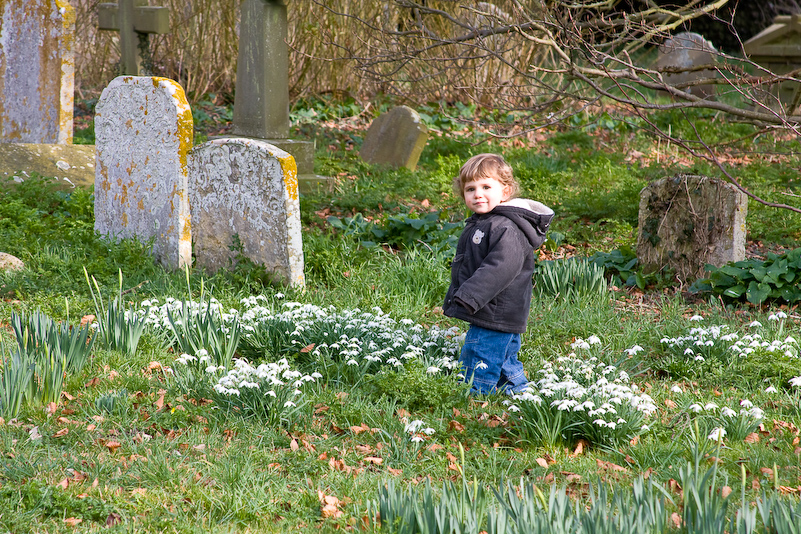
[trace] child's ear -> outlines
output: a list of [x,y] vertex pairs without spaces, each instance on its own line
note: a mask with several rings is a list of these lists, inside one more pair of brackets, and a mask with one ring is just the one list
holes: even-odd
[[510,199],[512,192],[512,187],[508,185],[504,187],[504,195],[503,202],[507,201]]

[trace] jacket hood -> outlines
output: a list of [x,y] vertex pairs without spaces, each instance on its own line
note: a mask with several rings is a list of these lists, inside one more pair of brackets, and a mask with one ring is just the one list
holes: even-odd
[[555,212],[550,208],[539,202],[533,200],[516,198],[502,203],[495,207],[490,213],[503,216],[509,219],[517,225],[524,234],[534,249],[539,248],[545,240],[545,236]]

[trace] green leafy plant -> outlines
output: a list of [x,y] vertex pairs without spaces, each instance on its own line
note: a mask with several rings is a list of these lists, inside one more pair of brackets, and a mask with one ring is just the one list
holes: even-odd
[[98,397],[95,402],[95,406],[101,414],[107,414],[126,415],[128,408],[128,390],[124,388],[120,390],[109,392]]
[[57,323],[38,310],[30,314],[20,314],[12,313],[11,322],[18,344],[21,350],[37,353],[45,350],[52,351],[65,361],[65,371],[74,374],[80,373],[88,360],[94,344],[94,337],[89,338],[90,326],[72,327],[65,322]]
[[113,300],[109,300],[107,307],[103,305],[100,289],[94,277],[90,278],[84,267],[84,273],[95,305],[98,328],[98,335],[104,347],[111,350],[118,350],[129,356],[134,354],[146,326],[143,319],[138,316],[132,308],[125,309],[122,297],[122,273],[119,269],[119,287],[118,294]]
[[635,286],[643,290],[653,285],[657,286],[667,283],[672,280],[671,272],[662,272],[644,273],[640,266],[635,252],[628,245],[608,252],[599,251],[590,256],[587,260],[602,267],[614,285],[619,286],[625,285],[631,287]]
[[801,286],[798,282],[801,278],[801,248],[797,248],[783,254],[768,253],[765,260],[751,259],[730,263],[718,268],[711,265],[705,266],[709,275],[705,278],[697,280],[689,289],[694,292],[709,292],[733,300],[745,300],[758,306],[770,300],[777,300],[792,303],[801,300]]
[[534,275],[534,286],[537,293],[542,296],[551,296],[568,300],[574,300],[587,297],[597,297],[604,296],[607,291],[607,284],[602,267],[584,258],[571,258],[562,260],[548,260],[538,262]]
[[7,419],[13,419],[18,416],[25,401],[32,384],[34,368],[33,357],[25,351],[18,350],[7,353],[4,345],[0,341],[0,355],[2,355],[2,370],[0,370],[0,414]]

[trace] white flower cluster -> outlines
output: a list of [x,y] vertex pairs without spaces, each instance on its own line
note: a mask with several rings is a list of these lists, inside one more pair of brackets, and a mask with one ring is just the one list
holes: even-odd
[[[306,382],[313,382],[322,375],[316,373],[305,375],[292,369],[286,359],[282,359],[276,362],[265,363],[254,367],[243,359],[234,359],[234,368],[220,378],[213,387],[216,392],[222,394],[240,396],[243,389],[247,388],[252,390],[261,389],[263,395],[276,398],[276,388],[292,387],[294,396],[301,393],[300,389]],[[294,405],[292,401],[286,401]]]
[[376,307],[370,312],[363,312],[358,309],[338,311],[332,306],[325,308],[309,304],[286,302],[279,313],[274,313],[263,301],[264,297],[251,297],[241,300],[246,309],[240,316],[245,340],[254,341],[265,331],[281,327],[292,345],[303,347],[314,344],[311,354],[342,361],[351,366],[368,366],[373,363],[381,365],[400,366],[407,360],[420,358],[425,362],[430,375],[444,369],[452,370],[458,368],[458,332],[456,328],[443,329],[435,325],[428,329],[408,319],[397,321]]
[[194,317],[204,316],[210,309],[220,320],[220,327],[224,333],[228,333],[229,325],[238,316],[239,311],[233,308],[227,311],[223,310],[221,304],[214,297],[200,301],[184,301],[175,299],[171,297],[166,297],[164,304],[160,304],[158,299],[150,299],[142,302],[137,314],[143,318],[146,326],[157,332],[164,331],[175,333],[169,317],[171,315],[176,324],[181,324],[185,306],[189,316]]
[[[530,385],[527,391],[512,397],[516,402],[548,403],[550,407],[562,412],[580,413],[597,426],[613,429],[628,422],[622,415],[640,412],[644,416],[651,415],[657,408],[651,397],[644,393],[638,393],[636,386],[629,384],[629,375],[624,371],[618,371],[616,367],[599,361],[597,357],[592,357],[587,360],[579,359],[574,352],[567,356],[559,357],[556,364],[548,362],[537,372],[543,377]],[[519,411],[518,405],[510,405],[510,411]]]
[[698,403],[694,403],[688,406],[688,410],[697,413],[708,413],[712,415],[719,415],[727,419],[731,419],[738,416],[758,422],[764,418],[764,412],[761,408],[754,406],[752,402],[746,399],[740,401],[741,410],[738,411],[727,406],[721,408],[715,402],[709,402],[702,405]]
[[[701,327],[691,328],[688,335],[671,338],[662,338],[661,343],[672,349],[682,351],[685,356],[700,362],[711,356],[723,356],[728,352],[737,353],[741,355],[748,355],[756,351],[763,351],[772,353],[779,352],[790,358],[797,358],[799,354],[798,342],[792,336],[766,341],[760,333],[752,333],[741,335],[735,332],[729,332],[728,325],[717,325],[705,328]],[[768,316],[770,321],[777,321],[787,316],[782,312]],[[761,328],[761,323],[754,321],[747,326]],[[701,320],[701,316],[695,316],[690,319],[696,321]]]
[[414,443],[419,443],[425,440],[425,435],[429,436],[435,433],[434,429],[430,427],[427,427],[425,422],[421,420],[413,420],[405,426],[404,432],[410,435],[410,441]]

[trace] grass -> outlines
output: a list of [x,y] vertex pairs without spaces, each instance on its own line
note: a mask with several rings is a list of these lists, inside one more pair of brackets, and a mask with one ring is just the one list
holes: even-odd
[[[525,399],[464,397],[448,372],[430,373],[420,359],[401,368],[384,367],[353,380],[330,378],[302,385],[304,403],[280,424],[266,424],[261,416],[217,404],[209,389],[183,390],[167,368],[176,368],[181,349],[165,336],[167,321],[146,327],[132,355],[96,343],[84,368],[64,379],[64,394],[56,405],[26,404],[17,418],[0,423],[0,531],[68,532],[102,530],[152,532],[309,532],[376,528],[370,512],[388,482],[420,499],[428,479],[435,497],[442,494],[446,483],[477,482],[486,491],[534,485],[546,496],[563,488],[571,499],[583,499],[599,486],[625,491],[643,475],[666,488],[668,512],[691,512],[670,482],[687,480],[687,464],[699,462],[698,482],[715,465],[716,486],[739,487],[744,467],[747,503],[772,495],[797,497],[801,483],[798,439],[801,422],[801,390],[788,382],[801,374],[801,360],[756,350],[750,358],[734,358],[722,344],[703,363],[669,348],[661,339],[688,335],[692,329],[725,325],[741,339],[756,330],[748,324],[759,319],[764,340],[801,336],[797,309],[726,305],[718,301],[687,302],[674,287],[656,290],[608,291],[608,298],[535,296],[520,358],[532,380],[540,379],[539,370],[571,354],[627,372],[630,383],[652,398],[657,410],[645,419],[649,429],[629,439],[580,443],[563,432],[545,441],[524,433],[513,405]],[[431,136],[417,171],[392,171],[359,163],[346,141],[354,133],[308,127],[317,136],[343,148],[316,159],[323,172],[342,174],[335,191],[302,196],[307,290],[272,287],[257,266],[243,264],[233,273],[165,272],[148,258],[148,243],[106,241],[94,235],[90,191],[59,192],[40,179],[0,187],[0,240],[4,251],[24,259],[26,270],[0,274],[0,338],[8,351],[15,345],[9,322],[13,313],[38,311],[76,326],[82,316],[95,313],[95,302],[83,270],[96,279],[102,303],[118,297],[124,308],[143,311],[168,299],[216,299],[223,310],[245,312],[242,299],[263,295],[259,301],[274,317],[291,301],[335,311],[382,309],[405,332],[465,326],[442,315],[439,307],[449,281],[448,263],[422,243],[367,248],[327,224],[328,215],[378,217],[444,209],[455,222],[464,214],[449,191],[449,179],[468,155],[488,150],[505,152],[529,195],[555,207],[557,214],[552,230],[565,236],[550,254],[589,253],[631,243],[636,227],[636,192],[651,179],[687,168],[663,146],[660,166],[647,159],[625,161],[630,149],[645,153],[654,148],[634,130],[582,124],[524,148],[490,142],[475,147],[449,132],[449,122],[436,119],[443,136]],[[282,357],[309,373],[323,342],[303,336],[337,331],[365,340],[380,340],[377,325],[356,330],[317,321],[305,331],[273,328],[273,347],[254,354],[241,340],[236,355],[246,352],[256,364]],[[801,237],[801,222],[785,213],[751,206],[748,222],[750,239],[775,247]],[[795,191],[794,160],[744,162],[738,169],[761,195]],[[765,412],[761,427],[742,436],[732,427],[720,448],[707,437],[715,425],[727,423],[720,411],[725,406],[739,412],[743,398]],[[781,328],[767,317],[786,312]],[[730,512],[740,505],[740,491],[735,489]],[[599,337],[587,350],[576,342]],[[691,405],[719,405],[696,413]],[[415,433],[407,430],[416,419],[423,425]]]

